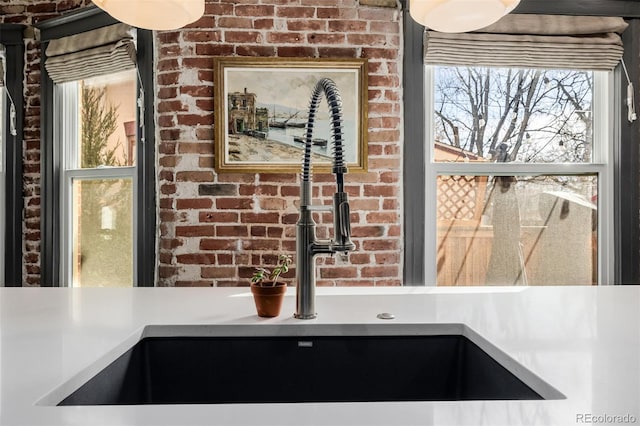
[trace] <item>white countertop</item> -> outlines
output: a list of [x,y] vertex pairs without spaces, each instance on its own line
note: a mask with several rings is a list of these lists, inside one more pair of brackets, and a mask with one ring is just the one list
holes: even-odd
[[[57,425],[177,425],[493,425],[640,424],[640,286],[621,287],[451,288],[408,287],[400,288],[319,288],[317,302],[318,319],[307,321],[293,319],[295,290],[289,289],[281,317],[272,319],[258,319],[248,288],[152,288],[118,289],[0,288],[0,425],[50,426]],[[382,322],[375,317],[380,311],[396,314],[395,323],[464,323],[565,395],[566,399],[542,401],[486,401],[363,403],[101,406],[40,406],[44,398],[64,383],[137,336],[145,325],[178,324],[297,324],[357,324]]]

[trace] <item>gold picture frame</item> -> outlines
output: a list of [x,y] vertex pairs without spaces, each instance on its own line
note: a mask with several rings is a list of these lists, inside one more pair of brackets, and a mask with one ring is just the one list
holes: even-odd
[[[214,100],[215,118],[214,166],[217,173],[296,173],[300,171],[304,144],[301,139],[305,132],[310,97],[316,82],[323,77],[331,78],[336,83],[343,102],[343,129],[345,162],[350,172],[363,172],[367,170],[367,106],[368,102],[367,59],[256,58],[252,57],[216,57],[214,61]],[[313,167],[317,172],[331,172],[331,143],[328,107],[324,98],[320,104],[314,128]]]

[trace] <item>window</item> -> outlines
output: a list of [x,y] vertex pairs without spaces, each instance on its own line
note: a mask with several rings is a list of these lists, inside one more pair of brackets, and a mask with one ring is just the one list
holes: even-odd
[[[42,265],[41,286],[153,286],[155,281],[155,147],[153,125],[153,91],[143,89],[153,85],[152,32],[124,26],[97,8],[86,8],[52,20],[38,23],[44,48],[42,88],[43,165],[42,182]],[[111,60],[103,60],[102,48],[87,47],[87,35],[73,36],[95,30],[107,38],[115,36]],[[86,61],[89,57],[90,67],[73,66],[74,61]]]
[[[485,176],[489,186],[496,175],[515,176],[521,180],[526,173],[532,178],[542,175],[558,176],[565,165],[552,163],[478,164],[469,154],[466,163],[462,152],[462,162],[431,162],[433,139],[427,137],[431,124],[424,126],[425,117],[431,121],[431,113],[426,114],[427,105],[433,105],[433,99],[427,100],[424,59],[425,28],[413,21],[405,8],[404,18],[405,40],[403,86],[413,89],[404,91],[404,138],[406,142],[403,152],[404,166],[404,285],[435,285],[437,275],[436,208],[428,203],[436,203],[437,169],[442,176],[474,181],[466,187],[475,188],[476,177]],[[627,121],[627,78],[619,65],[605,83],[609,105],[606,111],[609,125],[608,136],[594,136],[594,144],[598,144],[598,139],[607,143],[598,145],[600,159],[593,157],[591,163],[567,163],[570,177],[583,174],[589,185],[598,185],[597,212],[597,226],[595,246],[598,252],[597,271],[599,284],[640,284],[640,265],[637,261],[640,251],[640,215],[638,186],[640,169],[637,158],[640,150],[635,142],[640,131],[640,121]],[[640,29],[639,10],[634,1],[622,1],[620,5],[591,6],[577,11],[574,2],[559,0],[548,4],[522,5],[519,13],[607,16],[623,16],[629,27],[622,34],[623,56],[631,82],[638,81],[638,75],[640,44],[635,36]],[[605,207],[605,197],[610,198],[611,204]],[[602,93],[595,84],[593,94]],[[580,146],[575,155],[584,156]],[[499,166],[502,174],[492,169]],[[613,190],[602,193],[607,187]],[[425,181],[429,183],[425,192]],[[596,98],[594,105],[599,106]]]
[[426,83],[427,140],[431,140],[427,164],[427,214],[432,218],[427,227],[436,230],[427,233],[426,259],[435,259],[427,268],[437,285],[587,285],[610,281],[611,265],[607,264],[609,236],[612,231],[603,218],[610,217],[612,187],[609,163],[612,134],[609,124],[612,86],[611,73],[562,70],[436,66],[425,68]]
[[61,192],[62,198],[62,268],[64,280],[74,286],[131,286],[134,281],[134,269],[136,262],[133,239],[136,234],[134,221],[136,208],[133,189],[136,181],[136,168],[133,146],[136,136],[136,69],[55,85],[54,93],[55,101],[61,107],[56,109],[55,120],[61,126],[54,126],[62,155]]

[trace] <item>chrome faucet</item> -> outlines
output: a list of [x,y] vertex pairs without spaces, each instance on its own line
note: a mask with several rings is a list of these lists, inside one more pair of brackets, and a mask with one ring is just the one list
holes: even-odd
[[[340,252],[345,254],[355,249],[355,244],[351,241],[350,218],[350,212],[347,194],[344,190],[343,175],[347,173],[347,169],[344,163],[342,121],[342,101],[336,85],[331,79],[323,78],[316,83],[311,98],[305,136],[305,146],[301,178],[300,203],[300,213],[296,231],[296,284],[297,288],[296,297],[296,310],[294,317],[300,319],[312,319],[316,317],[315,304],[315,268],[314,259],[317,254],[332,254]],[[336,191],[333,197],[333,206],[312,206],[311,201],[312,194],[311,189],[312,180],[311,157],[312,138],[317,109],[321,99],[323,93],[328,103],[331,117],[333,152],[333,163],[332,172],[336,177]],[[312,217],[312,211],[333,211],[333,240],[317,240],[315,230],[316,225]]]

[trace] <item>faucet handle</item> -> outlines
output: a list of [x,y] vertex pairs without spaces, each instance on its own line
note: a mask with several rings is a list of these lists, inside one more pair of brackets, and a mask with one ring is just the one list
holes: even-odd
[[355,246],[351,239],[350,210],[347,193],[343,192],[336,192],[334,195],[334,250],[344,252],[354,250]]
[[339,215],[340,221],[338,224],[340,232],[343,238],[348,240],[351,236],[350,217],[350,207],[348,201],[344,201],[339,204],[338,208],[340,213]]

